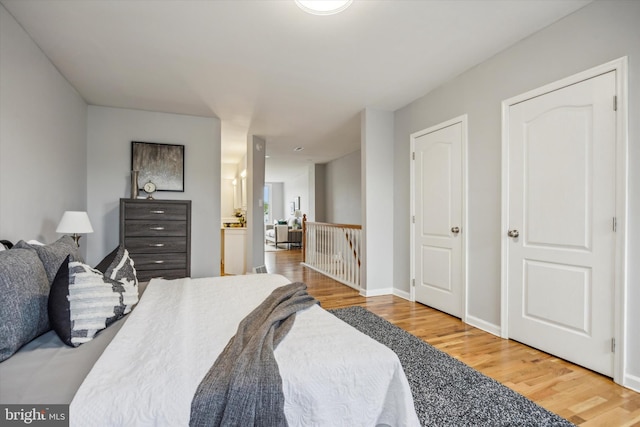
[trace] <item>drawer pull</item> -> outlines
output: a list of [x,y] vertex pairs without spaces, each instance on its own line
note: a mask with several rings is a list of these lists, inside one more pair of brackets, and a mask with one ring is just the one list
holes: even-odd
[[166,245],[162,243],[157,243],[155,244],[149,244],[150,247],[163,247]]
[[152,212],[150,213],[157,214],[163,214],[166,212],[162,210],[153,210],[149,212]]
[[162,264],[165,262],[162,260],[157,260],[153,262],[156,264]]
[[164,227],[150,227],[151,230],[160,231],[164,230],[166,228]]

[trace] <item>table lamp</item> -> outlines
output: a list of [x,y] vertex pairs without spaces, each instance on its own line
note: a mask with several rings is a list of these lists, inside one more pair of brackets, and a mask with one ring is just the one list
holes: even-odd
[[56,230],[57,233],[70,234],[78,247],[79,245],[80,234],[90,233],[94,232],[87,213],[83,211],[65,211]]

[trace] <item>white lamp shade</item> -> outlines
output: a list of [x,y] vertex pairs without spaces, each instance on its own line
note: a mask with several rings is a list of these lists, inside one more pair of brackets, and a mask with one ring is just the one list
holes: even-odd
[[294,215],[297,218],[303,217],[302,216],[301,210],[295,210]]
[[92,233],[93,230],[87,213],[83,211],[65,211],[56,231],[58,233],[68,233],[79,234]]

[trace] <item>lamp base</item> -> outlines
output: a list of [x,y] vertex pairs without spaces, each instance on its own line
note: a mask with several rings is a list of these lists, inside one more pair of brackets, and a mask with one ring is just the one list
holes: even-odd
[[81,237],[81,235],[75,233],[72,235],[71,236],[78,247],[79,247],[79,241]]

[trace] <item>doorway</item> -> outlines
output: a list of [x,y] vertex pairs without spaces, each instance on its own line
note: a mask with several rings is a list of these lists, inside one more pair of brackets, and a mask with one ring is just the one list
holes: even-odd
[[412,299],[462,319],[464,321],[466,309],[465,305],[466,283],[466,151],[467,119],[465,115],[424,130],[411,135],[411,195],[413,217],[412,222]]
[[622,305],[616,260],[620,251],[618,227],[624,215],[619,206],[624,204],[626,182],[621,178],[618,104],[621,70],[608,64],[503,102],[503,231],[502,336],[514,339],[611,377],[616,377],[616,343],[620,344],[624,333],[616,326]]

